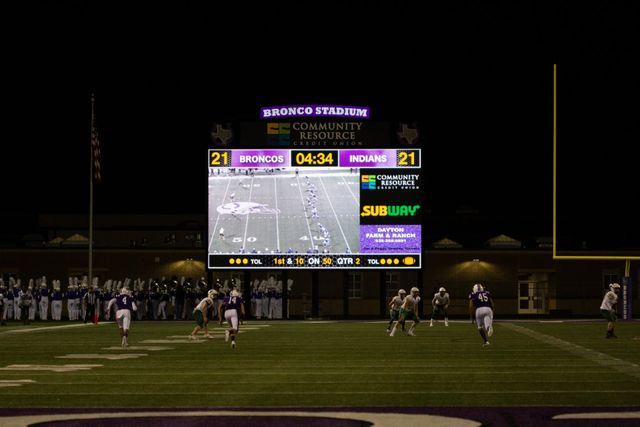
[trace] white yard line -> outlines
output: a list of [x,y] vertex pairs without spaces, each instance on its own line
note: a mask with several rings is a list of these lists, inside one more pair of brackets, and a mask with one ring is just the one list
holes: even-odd
[[350,188],[349,184],[347,182],[344,177],[341,177],[350,194],[351,194],[353,199],[358,207],[358,208],[360,207],[360,203],[358,197],[357,199],[353,192]]
[[[50,330],[62,329],[79,327],[88,326],[97,326],[92,323],[81,323],[77,324],[54,326],[43,327],[37,328],[21,329],[17,329],[6,331],[0,332],[0,335],[7,334],[15,334],[33,332],[37,332],[41,331]],[[115,322],[99,322],[98,326],[102,324],[112,324]]]
[[590,349],[549,335],[538,332],[528,328],[510,323],[501,323],[501,325],[511,330],[533,338],[541,342],[551,345],[588,360],[604,366],[605,367],[636,378],[640,378],[640,366],[636,364]]
[[337,222],[342,235],[346,245],[348,252],[351,253],[351,249],[345,235],[340,223],[340,220],[339,220],[332,203],[323,181],[322,178],[319,178],[324,191],[326,196],[334,215]]
[[[250,211],[247,211],[245,227],[243,240],[242,244],[246,254],[247,251],[246,242],[248,226],[249,222]],[[251,202],[252,194],[253,187],[254,177],[252,177],[250,183],[250,187],[249,200],[247,201]]]
[[306,210],[304,202],[304,198],[301,189],[300,181],[299,180],[299,176],[296,176],[297,185],[299,190],[300,195],[303,208],[303,214],[305,217],[305,219],[307,226],[310,239],[310,243],[312,248],[315,246],[314,243],[313,236],[309,225],[309,221],[306,214]]
[[[211,237],[210,243],[209,245],[208,252],[211,253],[211,247],[215,238],[216,238],[216,234],[218,223],[221,215],[218,211],[218,213]],[[223,205],[226,199],[227,193],[230,185],[231,179],[229,179],[225,191],[222,202]]]
[[276,233],[277,243],[276,250],[281,251],[280,247],[279,228],[279,215],[277,201],[278,201],[277,192],[277,180],[275,176],[274,177],[274,195],[275,203],[276,215],[275,213],[276,221]]

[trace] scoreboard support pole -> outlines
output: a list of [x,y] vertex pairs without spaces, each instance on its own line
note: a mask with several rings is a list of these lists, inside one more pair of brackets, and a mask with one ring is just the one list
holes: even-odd
[[379,271],[379,276],[378,280],[379,284],[379,288],[380,310],[380,316],[384,316],[388,313],[387,304],[386,280],[386,272],[383,270]]
[[342,279],[343,284],[342,289],[343,287],[343,318],[346,318],[345,319],[349,317],[349,272],[344,272],[343,275],[343,281]]
[[419,317],[422,317],[424,315],[424,311],[425,301],[427,300],[428,296],[424,288],[423,284],[423,280],[422,269],[418,269],[417,271],[416,269],[416,288],[417,286],[419,290],[420,288],[421,296],[421,302],[418,307],[419,314],[418,312]]
[[288,270],[284,269],[282,272],[281,278],[282,284],[282,293],[281,298],[282,304],[281,311],[281,319],[289,319],[288,303],[289,299],[288,286]]
[[319,271],[313,270],[311,274],[311,313],[312,317],[318,317],[319,313]]

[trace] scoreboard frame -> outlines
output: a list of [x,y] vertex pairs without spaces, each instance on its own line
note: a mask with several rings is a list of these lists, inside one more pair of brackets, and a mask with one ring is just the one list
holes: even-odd
[[[332,168],[377,169],[396,169],[400,175],[403,171],[421,169],[422,161],[421,148],[361,148],[341,147],[322,149],[314,149],[290,147],[286,148],[241,148],[208,148],[208,170],[223,168],[253,169],[284,168],[290,169],[319,167]],[[303,253],[299,252],[289,253],[210,253],[209,240],[207,246],[207,269],[283,269],[285,268],[324,270],[356,269],[360,270],[371,269],[422,269],[423,242],[420,231],[420,251],[395,253],[380,252],[328,253]],[[247,156],[282,156],[269,165],[261,164],[258,158],[250,158],[251,162],[237,163],[240,155]],[[208,239],[214,238],[216,230],[211,231],[209,226]],[[386,161],[376,161],[376,156],[387,156]],[[361,162],[353,161],[350,155],[363,157],[357,157]],[[226,263],[218,262],[224,258]],[[395,224],[380,224],[392,226]]]

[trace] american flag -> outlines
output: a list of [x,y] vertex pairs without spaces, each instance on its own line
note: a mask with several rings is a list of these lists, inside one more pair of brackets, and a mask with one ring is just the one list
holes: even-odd
[[98,137],[98,133],[96,123],[94,105],[94,97],[92,94],[92,106],[91,129],[91,142],[93,158],[93,162],[94,178],[96,182],[101,182],[101,176],[100,153],[100,146]]

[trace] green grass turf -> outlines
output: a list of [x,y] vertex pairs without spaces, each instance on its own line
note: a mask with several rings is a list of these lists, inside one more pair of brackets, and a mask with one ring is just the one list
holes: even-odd
[[[34,328],[64,324],[48,322],[23,327],[13,324],[0,328],[0,368],[12,364],[101,364],[105,366],[85,371],[59,373],[44,371],[0,371],[0,381],[29,379],[37,382],[16,387],[0,387],[0,407],[82,407],[323,406],[385,406],[494,405],[498,406],[545,405],[637,405],[640,400],[640,378],[610,369],[591,356],[585,357],[525,335],[498,323],[489,347],[483,348],[475,327],[469,323],[452,323],[447,329],[440,323],[431,329],[425,321],[418,328],[416,338],[400,334],[392,338],[385,334],[386,324],[369,322],[314,323],[306,322],[271,322],[268,327],[247,331],[239,336],[237,349],[232,350],[220,336],[201,344],[144,344],[139,341],[188,334],[193,326],[187,322],[134,322],[129,344],[174,347],[167,351],[128,351],[149,354],[138,359],[116,361],[89,359],[57,359],[53,357],[77,353],[121,353],[125,351],[101,349],[121,344],[115,324],[6,334],[9,329]],[[617,340],[604,340],[605,321],[590,323],[521,323],[517,325],[636,364],[640,363],[640,322],[619,323]],[[268,324],[264,322],[245,322],[245,327]]]

